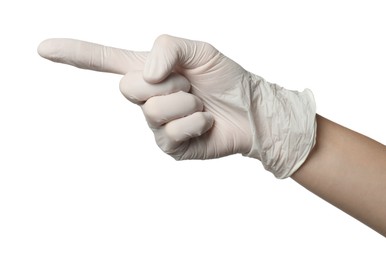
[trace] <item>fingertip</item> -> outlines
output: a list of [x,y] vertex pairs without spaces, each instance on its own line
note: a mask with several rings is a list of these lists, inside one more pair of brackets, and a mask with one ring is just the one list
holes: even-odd
[[154,84],[161,82],[165,77],[163,77],[154,73],[155,72],[150,72],[145,69],[143,73],[143,78],[147,83]]
[[161,64],[153,64],[156,63],[148,60],[145,64],[144,70],[143,73],[143,79],[147,82],[151,84],[154,84],[162,82],[163,80],[167,78],[170,73],[163,68]]
[[214,124],[214,120],[215,122],[213,115],[211,113],[207,112],[202,112],[203,115],[206,121],[207,130],[209,130]]
[[44,40],[40,43],[37,49],[38,54],[42,57],[46,59],[50,60],[54,62],[61,62],[66,63],[65,59],[66,53],[65,54],[63,50],[65,47],[66,39],[52,38]]
[[52,39],[47,39],[43,41],[38,45],[37,51],[40,56],[44,58],[48,58],[52,52]]

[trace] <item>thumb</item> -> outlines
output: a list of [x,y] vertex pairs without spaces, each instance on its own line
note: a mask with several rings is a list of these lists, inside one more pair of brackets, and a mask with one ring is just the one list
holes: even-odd
[[120,74],[125,74],[129,71],[134,70],[143,70],[144,64],[147,54],[147,52],[136,52],[110,47],[88,42],[71,39],[57,38],[55,39],[48,39],[42,42],[38,47],[38,52],[40,56],[49,60],[74,66],[80,68],[104,72],[108,72]]
[[155,41],[153,47],[146,60],[143,76],[146,81],[150,83],[158,83],[165,79],[176,67],[184,69],[193,69],[201,66],[207,63],[212,58],[219,53],[216,49],[209,44],[204,42],[188,40],[187,39],[179,38],[168,35],[160,35]]

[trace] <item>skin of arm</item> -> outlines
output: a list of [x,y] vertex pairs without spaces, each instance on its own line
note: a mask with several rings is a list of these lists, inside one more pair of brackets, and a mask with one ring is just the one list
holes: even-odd
[[318,125],[316,145],[306,161],[291,177],[297,182],[307,189],[373,229],[386,237],[386,146],[358,133],[337,124],[321,116],[317,115],[317,121]]

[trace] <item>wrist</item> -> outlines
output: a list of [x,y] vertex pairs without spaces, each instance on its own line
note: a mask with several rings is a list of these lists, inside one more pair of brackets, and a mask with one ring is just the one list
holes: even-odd
[[252,145],[250,151],[245,156],[259,159],[263,164],[265,169],[271,172],[278,178],[285,178],[291,176],[304,162],[315,144],[316,136],[316,122],[315,118],[316,112],[315,102],[311,91],[307,89],[302,92],[287,90],[275,84],[271,84],[259,76],[251,74],[250,81],[250,94],[249,117],[252,134]]

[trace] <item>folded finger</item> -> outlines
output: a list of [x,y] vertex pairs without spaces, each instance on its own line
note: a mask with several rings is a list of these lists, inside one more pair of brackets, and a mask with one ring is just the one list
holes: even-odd
[[188,140],[192,138],[198,137],[208,131],[212,126],[214,121],[213,117],[210,113],[206,112],[197,112],[188,116],[174,120],[166,124],[164,128],[164,132],[167,137],[170,141],[176,145],[180,143]]
[[203,104],[201,100],[197,97],[191,94],[181,91],[180,92],[169,94],[170,95],[152,97],[145,102],[142,106],[143,111],[146,118],[148,122],[150,127],[158,127],[173,120],[184,117],[203,110]]
[[129,100],[134,103],[139,104],[143,103],[150,98],[156,96],[166,95],[180,91],[188,92],[190,89],[190,82],[186,78],[181,75],[174,73],[170,74],[165,80],[159,83],[153,84],[149,83],[144,80],[142,75],[142,71],[134,71],[126,74],[121,80],[119,85],[121,93]]

